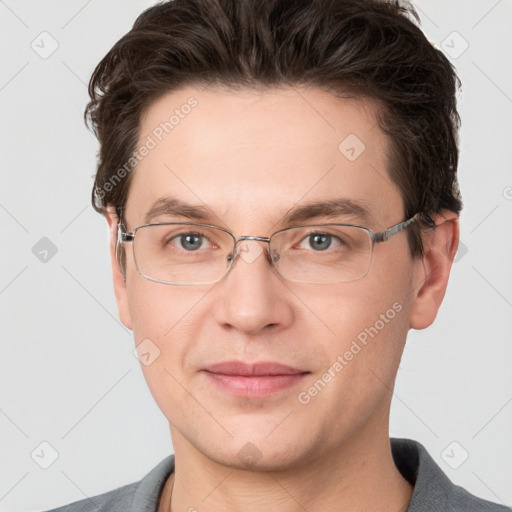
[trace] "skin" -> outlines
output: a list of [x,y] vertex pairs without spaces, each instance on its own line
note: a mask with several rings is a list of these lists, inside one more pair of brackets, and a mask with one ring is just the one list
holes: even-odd
[[[438,227],[424,234],[425,252],[423,259],[411,260],[405,231],[376,246],[370,271],[364,279],[344,284],[317,285],[289,282],[278,276],[264,255],[249,263],[240,258],[227,277],[215,285],[173,286],[148,281],[137,273],[130,244],[127,245],[126,283],[115,257],[117,218],[110,208],[106,216],[111,233],[111,253],[114,285],[120,319],[133,332],[136,344],[147,338],[160,348],[160,356],[142,369],[154,398],[169,422],[177,466],[160,502],[160,510],[243,511],[355,510],[390,511],[406,510],[413,490],[393,464],[389,442],[389,410],[396,373],[409,328],[422,329],[433,323],[444,295],[458,240],[458,218],[447,210],[434,217]],[[369,100],[341,99],[319,89],[226,90],[191,87],[167,94],[151,105],[141,123],[140,146],[160,123],[193,96],[199,104],[135,167],[124,218],[128,231],[142,224],[145,212],[158,199],[169,194],[190,204],[206,205],[211,213],[209,223],[228,228],[236,235],[268,236],[282,226],[281,220],[288,209],[308,201],[342,197],[366,202],[372,216],[365,225],[377,233],[405,219],[401,195],[389,177],[387,155],[389,141],[376,124],[378,106]],[[230,360],[275,361],[311,372],[302,383],[264,398],[236,397],[215,387],[200,370],[206,365]],[[363,330],[373,324],[397,302],[403,309],[305,406],[296,397],[318,380]],[[349,134],[355,134],[367,147],[352,163],[337,148]],[[257,448],[260,458],[251,467],[237,454],[249,442]],[[191,220],[161,215],[153,222]],[[344,216],[339,222],[362,223],[358,217]],[[314,223],[332,221],[319,216]]]

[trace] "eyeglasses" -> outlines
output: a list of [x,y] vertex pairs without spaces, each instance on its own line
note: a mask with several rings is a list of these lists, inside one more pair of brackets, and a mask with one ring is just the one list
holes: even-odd
[[171,222],[144,224],[127,233],[121,222],[118,226],[116,254],[120,243],[129,242],[133,243],[133,253],[138,273],[145,278],[158,283],[174,285],[202,285],[216,283],[225,277],[233,267],[237,258],[242,252],[239,242],[246,241],[264,242],[269,244],[267,259],[282,278],[293,282],[317,284],[338,284],[362,279],[368,274],[372,258],[374,244],[386,241],[420,218],[418,214],[379,233],[358,225],[342,224],[324,224],[287,227],[276,232],[269,237],[249,236],[236,237],[229,231],[213,225],[184,222],[180,223]]

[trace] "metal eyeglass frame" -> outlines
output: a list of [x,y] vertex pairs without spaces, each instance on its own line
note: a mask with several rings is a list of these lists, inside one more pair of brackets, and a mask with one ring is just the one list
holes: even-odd
[[[144,227],[155,225],[185,225],[212,228],[222,231],[230,235],[234,243],[233,250],[226,259],[230,264],[225,273],[218,280],[206,283],[175,283],[164,281],[149,277],[141,272],[136,264],[138,273],[143,277],[151,281],[163,284],[181,286],[212,284],[219,282],[230,272],[233,267],[236,260],[237,252],[236,253],[237,245],[242,241],[256,241],[270,243],[271,239],[277,234],[291,229],[308,227],[337,226],[356,227],[364,230],[369,234],[371,242],[371,250],[370,259],[367,272],[359,278],[349,281],[343,281],[339,284],[356,281],[364,278],[368,274],[373,255],[373,248],[375,243],[385,242],[393,236],[403,230],[414,222],[420,219],[421,213],[419,212],[412,217],[388,228],[381,232],[376,233],[366,227],[352,224],[328,223],[321,224],[292,226],[278,230],[269,237],[253,236],[243,236],[237,237],[228,230],[215,225],[187,222],[168,222],[144,224],[135,228],[130,232],[124,231],[125,226],[120,222],[118,225],[116,251],[116,257],[119,262],[118,255],[118,250],[120,243],[129,242],[133,242],[135,238],[137,230]],[[318,283],[312,282],[291,280],[281,275],[274,263],[280,258],[269,257],[269,260],[277,272],[283,279],[295,282],[302,282],[306,284],[334,284],[332,283]],[[435,226],[435,222],[428,216],[425,217],[430,227]]]

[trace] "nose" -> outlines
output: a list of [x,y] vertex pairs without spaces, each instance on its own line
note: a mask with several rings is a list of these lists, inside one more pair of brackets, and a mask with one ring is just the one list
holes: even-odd
[[274,269],[268,257],[268,244],[260,241],[252,240],[244,240],[239,243],[236,259],[229,273],[220,284],[221,296],[216,308],[216,321],[226,329],[233,329],[247,335],[256,335],[266,331],[275,331],[289,326],[293,320],[293,306],[289,291],[281,278]]

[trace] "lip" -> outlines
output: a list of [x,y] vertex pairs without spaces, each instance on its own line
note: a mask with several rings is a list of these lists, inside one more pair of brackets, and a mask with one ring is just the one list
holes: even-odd
[[266,376],[291,375],[303,373],[308,373],[304,370],[303,370],[275,362],[265,362],[247,363],[240,361],[228,361],[209,366],[203,369],[206,371],[217,374],[244,376],[248,377],[253,376]]
[[237,396],[252,397],[261,397],[270,395],[286,389],[299,383],[310,372],[275,362],[269,362],[247,363],[239,361],[229,361],[212,365],[203,369],[204,374],[219,388],[224,391],[228,392]]

